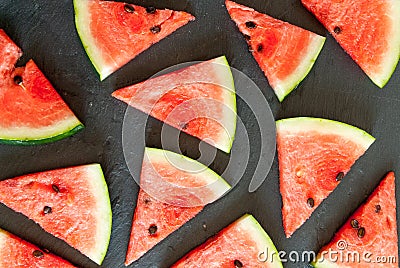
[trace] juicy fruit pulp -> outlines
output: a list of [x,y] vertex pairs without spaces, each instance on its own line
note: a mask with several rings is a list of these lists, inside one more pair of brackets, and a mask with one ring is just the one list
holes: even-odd
[[209,143],[225,152],[229,153],[232,146],[236,128],[236,97],[233,79],[231,71],[225,57],[222,56],[211,60],[192,65],[164,75],[156,77],[140,83],[117,90],[112,95],[117,98],[138,109],[178,129]]
[[278,253],[272,241],[253,216],[249,215],[245,215],[221,231],[215,236],[211,238],[202,245],[190,252],[174,265],[172,267],[176,268],[197,267],[229,268],[232,267],[271,267],[281,268],[282,266]]
[[345,0],[341,1],[321,0],[302,0],[303,5],[316,16],[343,48],[370,78],[377,86],[382,87],[387,83],[395,69],[400,57],[400,1],[396,0],[378,0],[372,2],[368,0]]
[[[361,205],[336,234],[332,241],[321,249],[316,261],[313,265],[316,267],[338,267],[349,266],[357,268],[394,267],[398,267],[397,261],[398,257],[398,243],[396,213],[395,182],[395,177],[393,172],[389,172],[386,176],[364,204]],[[326,257],[329,255],[322,256],[320,252],[325,252],[330,250],[340,252],[345,256],[353,256],[354,252],[357,252],[360,259],[360,263],[355,257],[353,261],[351,259],[347,261],[346,259],[333,261]],[[389,260],[390,257],[395,259]],[[345,241],[345,243],[338,241]]]
[[111,230],[111,210],[107,187],[99,164],[88,165],[54,170],[27,175],[11,179],[0,181],[0,201],[12,209],[25,215],[36,222],[46,231],[63,240],[99,264],[101,263],[107,251]]
[[233,2],[228,0],[226,6],[231,17],[236,23],[240,30],[245,36],[254,57],[266,76],[280,102],[304,79],[311,69],[325,41],[325,38],[304,29],[276,19],[264,14],[258,12],[253,9]]
[[74,0],[75,16],[75,20],[77,29],[82,42],[87,53],[94,66],[100,75],[101,81],[120,68],[139,54],[151,46],[194,19],[194,17],[186,12],[170,10],[166,9],[162,10],[151,7],[146,8],[141,6],[120,2],[93,0]]
[[146,148],[141,171],[140,184],[141,188],[138,197],[132,225],[130,240],[125,263],[128,265],[139,258],[158,243],[179,228],[202,210],[205,204],[213,201],[220,197],[231,188],[220,176],[198,162],[178,154],[163,150],[151,148]]
[[352,126],[342,123],[324,119],[312,118],[291,118],[277,121],[277,142],[280,176],[280,188],[283,204],[282,211],[284,228],[287,237],[291,236],[310,216],[316,208],[336,187],[342,178],[350,169],[354,163],[368,148],[374,142],[374,138],[365,132]]
[[0,30],[0,57],[1,61],[0,68],[0,142],[14,144],[32,144],[43,143],[58,140],[73,134],[84,127],[68,107],[55,90],[50,83],[32,60],[28,61],[25,67],[15,68],[15,64],[22,54],[21,50],[16,46],[3,30]]

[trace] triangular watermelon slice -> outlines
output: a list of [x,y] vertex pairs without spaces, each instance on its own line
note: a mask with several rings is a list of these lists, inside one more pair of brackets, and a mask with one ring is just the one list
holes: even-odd
[[211,238],[202,245],[193,250],[171,267],[175,268],[198,267],[260,267],[281,268],[283,267],[277,251],[272,241],[268,235],[252,215],[246,214],[221,231],[215,236]]
[[140,83],[117,90],[112,94],[115,98],[119,99],[136,108],[174,127],[213,145],[225,152],[229,153],[232,146],[236,128],[236,98],[233,78],[230,67],[225,57],[223,56],[211,60],[203,62],[160,76],[156,77]]
[[152,7],[144,7],[126,3],[109,1],[93,0],[74,0],[75,15],[75,19],[77,30],[86,51],[90,59],[100,76],[101,81],[130,61],[140,53],[194,19],[192,15],[185,12],[165,9],[163,10]]
[[0,229],[0,267],[5,268],[11,268],[15,267],[26,268],[65,268],[76,267],[59,257],[45,251],[32,244],[17,237],[11,234],[4,230]]
[[25,67],[15,68],[15,64],[22,54],[20,49],[6,34],[1,28],[0,30],[0,120],[0,143],[15,144],[38,144],[55,141],[71,135],[82,129],[83,126],[59,95],[50,83],[32,60],[28,61]]
[[323,46],[325,38],[309,31],[280,20],[271,17],[265,14],[260,13],[251,8],[227,0],[225,3],[230,15],[246,38],[252,53],[258,64],[266,76],[280,102],[305,78],[311,69]]
[[[381,182],[363,205],[359,207],[356,211],[341,228],[335,235],[331,242],[322,248],[313,265],[316,267],[353,267],[355,268],[398,267],[398,242],[396,212],[395,183],[395,177],[393,172],[390,172]],[[329,254],[321,254],[328,252],[339,252],[343,258],[329,259]]]
[[[205,204],[213,201],[220,197],[231,188],[221,177],[205,166],[196,161],[181,155],[168,151],[146,147],[142,167],[140,182],[141,187],[138,197],[132,225],[130,240],[125,263],[128,265],[138,259],[149,250],[200,212],[203,208]],[[160,184],[160,178],[172,185]],[[188,195],[190,187],[194,190]],[[181,205],[173,204],[174,202]]]
[[301,0],[304,6],[317,17],[317,18],[327,29],[342,47],[371,79],[376,85],[382,88],[388,81],[395,69],[400,57],[400,1],[396,0],[379,0],[375,1],[363,0],[346,0],[342,1],[320,0]]
[[343,123],[325,119],[301,117],[281,120],[277,121],[277,142],[280,176],[280,189],[283,204],[282,211],[284,229],[287,237],[291,236],[310,216],[316,208],[336,187],[340,181],[359,157],[363,155],[375,139],[367,133],[357,128]]
[[100,165],[92,164],[43,172],[0,181],[0,201],[12,209],[25,215],[37,223],[46,231],[63,240],[100,265],[107,251],[111,230],[111,207],[106,183]]

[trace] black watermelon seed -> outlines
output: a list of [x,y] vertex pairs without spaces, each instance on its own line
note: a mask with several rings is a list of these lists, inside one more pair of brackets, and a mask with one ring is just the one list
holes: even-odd
[[263,46],[264,45],[260,44],[257,46],[257,52],[261,52],[263,50]]
[[344,173],[343,172],[339,172],[336,177],[336,181],[341,181],[343,179],[344,175]]
[[151,203],[151,200],[150,199],[146,199],[144,200],[145,204],[147,204]]
[[235,268],[242,268],[243,266],[242,262],[238,261],[240,260],[235,260],[234,262]]
[[37,258],[42,258],[44,255],[42,251],[38,250],[34,250],[33,252],[33,256]]
[[15,76],[14,77],[14,83],[18,85],[20,85],[21,84],[23,80],[21,76],[17,75]]
[[148,6],[150,7],[146,7],[146,12],[149,14],[154,14],[156,12],[156,8],[152,6]]
[[379,204],[375,206],[375,212],[378,213],[381,211],[381,207]]
[[351,227],[355,229],[359,229],[359,223],[356,219],[352,219],[350,222]]
[[59,193],[60,191],[57,185],[53,184],[52,187],[52,188],[55,192]]
[[44,214],[48,214],[52,213],[52,208],[48,206],[45,206],[43,210]]
[[135,9],[132,5],[126,4],[124,6],[124,10],[129,13],[133,13],[135,10]]
[[156,234],[157,230],[158,229],[156,225],[151,225],[148,230],[150,235],[152,235]]
[[251,37],[249,35],[245,34],[244,36],[246,41],[250,41]]
[[251,29],[256,28],[257,24],[252,21],[248,21],[245,23],[246,27]]
[[313,208],[315,204],[314,199],[312,198],[308,198],[307,203],[310,208]]
[[154,26],[150,28],[150,31],[154,34],[156,34],[160,32],[161,31],[161,27],[159,26]]
[[337,26],[334,28],[334,33],[339,34],[341,33],[341,28]]
[[360,227],[357,232],[357,234],[359,238],[363,238],[365,235],[365,228],[364,227]]

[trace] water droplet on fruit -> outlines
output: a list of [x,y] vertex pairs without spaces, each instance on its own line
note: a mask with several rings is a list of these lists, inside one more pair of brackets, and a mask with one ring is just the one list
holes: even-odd
[[52,187],[52,188],[55,192],[59,193],[60,191],[57,185],[53,184]]
[[48,214],[52,213],[52,208],[48,206],[45,206],[43,210],[44,214]]
[[334,28],[334,33],[339,34],[341,33],[341,28],[337,26]]
[[256,28],[257,24],[252,21],[248,21],[245,23],[246,27],[251,29]]
[[34,250],[33,252],[33,256],[37,258],[42,258],[44,255],[42,251],[38,250]]
[[17,75],[15,76],[14,77],[14,83],[18,85],[21,85],[23,80],[21,76]]
[[234,262],[235,268],[242,268],[243,266],[242,262],[238,261],[240,260],[235,260]]
[[375,212],[378,213],[381,211],[381,207],[379,204],[375,206]]
[[150,235],[152,235],[156,234],[157,230],[158,229],[156,225],[151,225],[148,230]]
[[133,13],[135,10],[133,6],[128,4],[125,4],[124,6],[124,10],[129,13]]
[[365,229],[366,228],[362,227],[358,229],[357,234],[359,238],[363,238],[365,235]]
[[341,181],[343,179],[344,175],[344,173],[343,172],[339,172],[336,177],[336,181]]
[[154,34],[156,34],[160,32],[161,31],[161,27],[159,26],[154,26],[150,28],[150,31]]
[[310,208],[313,208],[315,204],[314,199],[312,198],[308,198],[307,203]]
[[350,222],[351,227],[355,229],[358,229],[359,227],[359,223],[356,219],[352,219]]
[[263,50],[263,46],[264,45],[260,44],[257,46],[257,52],[261,52]]
[[152,6],[150,6],[146,8],[146,12],[149,14],[154,14],[156,12],[156,8]]

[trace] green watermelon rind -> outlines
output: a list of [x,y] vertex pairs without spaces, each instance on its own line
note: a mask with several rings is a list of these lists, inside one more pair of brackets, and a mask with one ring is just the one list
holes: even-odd
[[365,131],[358,128],[354,126],[344,123],[328,119],[308,117],[297,117],[291,118],[283,119],[276,121],[277,128],[277,132],[304,133],[314,131],[321,134],[336,135],[341,136],[350,140],[366,149],[375,141],[375,138]]
[[[267,249],[268,258],[266,262],[268,262],[268,267],[279,268],[283,267],[277,250],[272,240],[263,228],[259,223],[251,214],[246,214],[240,218],[237,222],[238,226],[243,226],[242,228],[248,234],[250,239],[256,244],[255,248],[256,248],[260,251],[256,253],[259,254]],[[271,261],[271,255],[273,259]]]
[[292,92],[305,78],[311,70],[322,49],[326,39],[325,37],[315,34],[313,34],[312,40],[308,47],[308,52],[304,57],[301,63],[292,74],[288,76],[285,80],[280,81],[280,83],[273,89],[280,102],[282,102],[286,96]]
[[224,105],[228,107],[234,114],[236,118],[232,118],[231,114],[226,114],[221,121],[222,125],[226,131],[227,135],[229,136],[228,139],[223,135],[215,141],[215,146],[225,152],[229,153],[232,147],[236,131],[237,116],[236,95],[234,81],[230,66],[225,56],[221,56],[214,59],[213,62],[215,64],[219,64],[225,66],[224,70],[228,70],[218,74],[219,78],[218,85],[223,86],[225,95],[223,98],[224,102]]
[[100,164],[91,164],[86,166],[86,170],[89,174],[87,181],[91,184],[91,192],[98,205],[98,211],[93,211],[90,213],[95,213],[95,218],[102,224],[98,224],[95,237],[96,243],[95,242],[96,248],[90,252],[86,254],[89,258],[95,262],[100,265],[104,259],[107,252],[111,234],[112,224],[112,213],[111,206],[107,184]]
[[208,185],[212,185],[213,192],[217,198],[221,197],[224,194],[231,189],[231,186],[220,176],[214,171],[205,165],[195,160],[188,157],[171,151],[160,149],[155,148],[145,147],[145,155],[147,156],[151,163],[166,162],[183,171],[190,172],[190,170],[196,171],[201,169],[201,172],[197,172],[198,179],[204,181]]
[[84,125],[75,117],[70,117],[72,118],[59,122],[57,126],[46,127],[45,133],[40,133],[32,136],[32,133],[41,131],[41,129],[29,128],[20,129],[16,132],[10,135],[0,135],[0,144],[17,145],[39,145],[53,142],[61,140],[67,137],[71,136],[84,129]]

